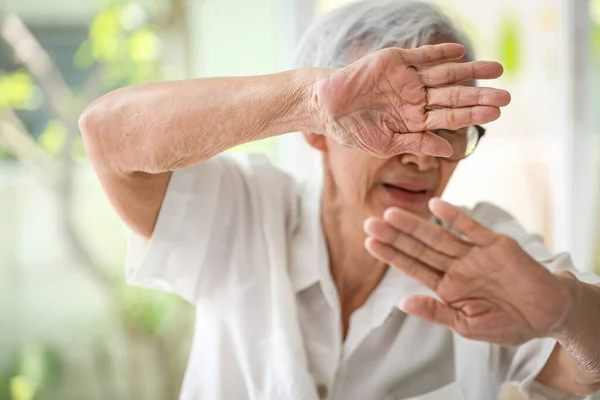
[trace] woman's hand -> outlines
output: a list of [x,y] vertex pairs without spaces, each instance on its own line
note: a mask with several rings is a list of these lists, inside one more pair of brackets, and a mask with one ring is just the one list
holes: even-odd
[[452,150],[448,142],[427,131],[443,128],[456,129],[470,125],[488,123],[500,117],[500,107],[505,106],[510,102],[510,94],[503,90],[460,85],[469,80],[499,78],[504,71],[500,63],[479,61],[464,63],[448,63],[465,55],[464,46],[449,43],[421,47],[413,50],[390,48],[378,51],[328,75],[317,80],[314,91],[314,98],[323,117],[325,134],[335,139],[338,143],[363,150],[374,156],[387,157],[406,152],[450,157]]
[[565,318],[572,300],[571,293],[559,278],[528,255],[514,239],[491,231],[466,215],[455,207],[438,199],[430,201],[430,210],[467,239],[462,240],[440,226],[428,222],[408,212],[395,208],[387,209],[383,219],[371,218],[365,222],[365,230],[369,236],[365,246],[373,256],[399,269],[419,281],[437,294],[442,302],[427,296],[409,296],[403,299],[400,306],[405,312],[445,326],[468,338],[504,345],[519,345],[537,337],[552,337]]

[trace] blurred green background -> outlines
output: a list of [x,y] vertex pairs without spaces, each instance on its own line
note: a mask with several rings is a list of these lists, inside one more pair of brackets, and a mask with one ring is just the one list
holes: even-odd
[[[192,307],[171,295],[124,285],[123,266],[127,234],[110,207],[86,161],[76,122],[85,105],[108,91],[126,85],[159,80],[191,77],[270,73],[284,65],[280,59],[292,54],[281,35],[290,1],[202,0],[77,1],[73,0],[0,0],[0,400],[141,399],[176,399],[186,364],[194,321]],[[511,5],[497,23],[483,28],[493,31],[496,39],[492,48],[480,43],[486,53],[502,61],[507,69],[507,85],[528,69],[522,46],[526,13],[519,13],[518,5]],[[600,0],[593,0],[589,3],[593,71],[600,70]],[[233,151],[261,151],[277,162],[286,156],[278,138],[233,148]],[[450,6],[471,34],[479,37],[482,27]],[[317,1],[315,12],[323,12],[343,1]],[[596,75],[592,97],[593,104],[600,104],[600,80]],[[600,271],[600,245],[592,259]],[[549,13],[545,21],[551,25],[558,16]],[[594,126],[600,127],[600,114],[595,114]],[[440,1],[447,9],[453,2]]]

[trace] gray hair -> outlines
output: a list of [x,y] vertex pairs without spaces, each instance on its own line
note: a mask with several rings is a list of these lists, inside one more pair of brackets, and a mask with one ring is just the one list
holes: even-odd
[[414,48],[428,44],[436,38],[442,37],[465,46],[467,52],[464,60],[471,61],[475,58],[472,46],[462,31],[458,30],[446,15],[435,5],[417,0],[361,0],[335,9],[317,18],[306,31],[298,47],[294,63],[296,68],[313,67],[335,69],[346,66],[360,57],[378,50],[391,47]]

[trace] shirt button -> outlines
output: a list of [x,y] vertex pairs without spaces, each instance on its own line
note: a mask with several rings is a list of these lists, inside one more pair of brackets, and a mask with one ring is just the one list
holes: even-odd
[[317,392],[320,399],[326,399],[328,396],[328,390],[326,385],[322,383],[317,385]]

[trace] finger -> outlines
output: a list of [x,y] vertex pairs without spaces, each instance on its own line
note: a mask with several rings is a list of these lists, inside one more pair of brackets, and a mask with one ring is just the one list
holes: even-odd
[[422,82],[427,86],[433,87],[449,85],[472,80],[485,79],[492,79],[499,78],[503,73],[503,68],[501,64],[497,62],[485,61],[472,61],[474,62],[456,63],[446,63],[430,67],[420,69],[419,72]]
[[380,219],[370,218],[364,222],[364,231],[371,237],[382,243],[390,245],[399,251],[423,263],[428,266],[444,272],[452,265],[454,259],[444,254],[438,252],[419,241],[397,230],[388,223]]
[[425,129],[429,130],[444,129],[456,130],[471,125],[479,125],[491,122],[499,118],[501,114],[499,107],[489,106],[474,106],[463,108],[444,108],[431,110],[427,111],[427,115],[425,125]]
[[453,258],[459,258],[469,253],[472,248],[470,244],[461,240],[444,228],[424,220],[406,211],[396,208],[388,208],[384,214],[384,219],[398,230],[410,236],[441,253]]
[[432,290],[436,291],[442,276],[441,273],[414,259],[400,252],[389,245],[380,242],[372,238],[367,238],[364,245],[371,255],[381,261],[389,264],[399,269],[408,275]]
[[473,243],[480,246],[485,246],[490,244],[495,241],[498,237],[496,233],[482,225],[472,218],[468,216],[456,207],[438,198],[432,198],[429,203],[429,207],[432,213],[443,221],[449,224],[453,229],[467,237]]
[[465,86],[452,86],[450,87],[429,88],[428,93],[428,106],[442,106],[454,108],[458,108],[476,106],[486,106],[503,107],[509,104],[511,99],[509,92],[500,89]]
[[385,158],[404,153],[410,153],[420,155],[429,155],[439,157],[448,157],[452,155],[453,150],[451,145],[443,138],[430,132],[423,132],[419,133],[401,133],[395,134],[392,144],[387,152],[382,156]]
[[403,298],[399,303],[398,308],[406,313],[423,319],[430,322],[445,326],[453,330],[457,329],[457,323],[460,319],[460,312],[457,310],[444,304],[429,296],[417,295],[411,295]]
[[400,49],[402,58],[406,64],[413,65],[419,65],[442,61],[457,60],[463,58],[466,52],[464,46],[454,43],[442,43],[444,44],[428,45],[413,49]]

